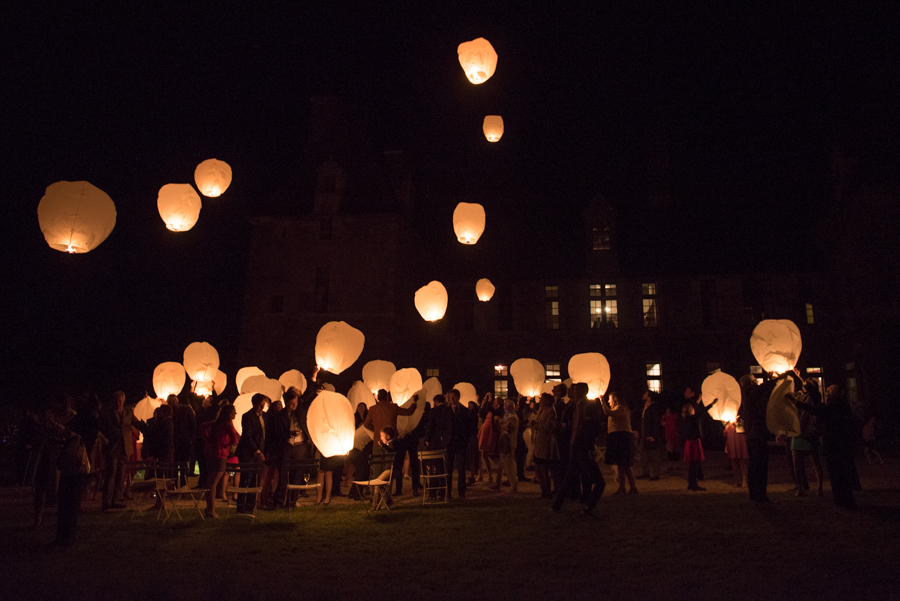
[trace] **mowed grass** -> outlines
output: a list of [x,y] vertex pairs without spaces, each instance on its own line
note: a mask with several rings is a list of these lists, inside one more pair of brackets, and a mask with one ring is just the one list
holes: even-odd
[[687,493],[683,477],[640,483],[641,495],[626,497],[603,496],[596,519],[581,517],[578,503],[569,503],[554,515],[533,484],[523,485],[518,495],[488,492],[482,483],[473,488],[466,503],[423,507],[406,495],[390,511],[368,516],[362,506],[341,499],[318,511],[304,506],[289,521],[286,512],[260,513],[255,525],[243,519],[200,520],[196,512],[182,511],[186,521],[158,524],[152,516],[130,520],[130,512],[100,514],[95,503],[87,503],[79,524],[79,542],[67,550],[52,546],[54,517],[51,510],[45,528],[31,529],[30,498],[26,489],[4,489],[0,501],[0,562],[3,572],[0,599],[197,599],[233,600],[341,599],[863,599],[900,599],[900,465],[894,460],[883,466],[859,465],[865,491],[857,494],[860,507],[855,513],[837,509],[829,499],[793,497],[781,457],[772,457],[772,496],[779,504],[762,508],[749,502],[745,490],[734,490],[720,458],[714,455],[705,465],[707,493]]

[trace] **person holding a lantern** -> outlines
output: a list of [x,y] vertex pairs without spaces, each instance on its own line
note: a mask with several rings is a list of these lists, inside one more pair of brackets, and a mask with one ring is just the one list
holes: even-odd
[[[410,407],[402,408],[391,401],[390,394],[385,389],[380,389],[377,394],[377,402],[370,409],[363,424],[364,428],[372,432],[373,439],[377,439],[383,429],[389,427],[396,430],[397,416],[411,416],[417,408],[418,395],[413,395]],[[374,445],[373,450],[373,455],[383,455],[386,451],[379,445]],[[390,503],[392,490],[389,485],[386,495]],[[402,478],[402,470],[395,474],[394,478]]]
[[762,385],[758,384],[753,374],[746,374],[740,378],[742,393],[742,400],[739,410],[739,417],[743,420],[744,424],[748,455],[747,479],[750,499],[755,502],[762,503],[774,503],[767,497],[768,463],[768,442],[769,432],[766,419],[767,407],[770,395],[778,383],[777,379],[771,378]]

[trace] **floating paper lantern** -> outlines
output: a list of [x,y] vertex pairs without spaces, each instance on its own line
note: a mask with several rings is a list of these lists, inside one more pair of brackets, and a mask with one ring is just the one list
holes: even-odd
[[167,184],[160,189],[157,202],[159,214],[169,230],[177,232],[190,230],[197,223],[202,205],[200,197],[190,184]]
[[281,381],[263,376],[257,375],[248,377],[243,381],[241,389],[238,391],[242,394],[253,394],[257,393],[265,395],[271,401],[281,400],[284,390]]
[[474,84],[481,84],[488,80],[495,72],[498,56],[491,44],[485,38],[478,38],[471,41],[462,43],[458,47],[458,55],[459,61],[469,81]]
[[707,377],[702,384],[702,403],[708,407],[714,399],[718,399],[715,405],[709,408],[709,415],[717,421],[730,422],[736,419],[741,402],[741,392],[740,385],[734,377],[724,372],[717,372]]
[[376,397],[364,382],[357,380],[352,385],[347,395],[354,412],[360,403],[364,403],[368,407],[372,407],[376,402]]
[[239,369],[235,377],[235,382],[238,392],[241,393],[244,381],[251,376],[256,376],[260,375],[265,376],[265,373],[259,368],[255,366],[249,366]]
[[161,399],[165,399],[171,394],[179,395],[183,389],[186,379],[185,371],[181,363],[175,362],[165,362],[158,365],[153,372],[153,386],[157,398]]
[[142,400],[137,403],[133,411],[135,418],[145,422],[152,418],[155,410],[163,404],[165,396],[163,399],[155,399],[145,396]]
[[602,397],[605,393],[608,387],[610,379],[610,368],[607,360],[601,353],[584,353],[573,356],[569,361],[568,370],[572,382],[582,382],[588,384],[589,390],[587,398],[594,399]]
[[184,352],[183,361],[184,368],[190,378],[195,381],[199,381],[212,382],[219,367],[219,356],[215,348],[207,342],[194,342],[187,347]]
[[339,393],[324,391],[320,391],[309,407],[307,415],[307,426],[313,442],[324,458],[347,454],[354,446],[355,425],[354,412],[348,399]]
[[757,325],[752,334],[750,344],[753,355],[766,372],[782,373],[794,369],[802,349],[802,343],[799,329],[791,320],[764,320]]
[[509,373],[513,378],[516,389],[518,393],[526,397],[535,397],[540,395],[544,383],[545,375],[544,366],[539,361],[532,359],[518,359],[512,363],[509,369]]
[[447,308],[448,300],[448,295],[445,287],[439,281],[433,281],[416,291],[414,300],[416,308],[424,320],[429,321],[437,321],[444,317]]
[[225,389],[227,385],[227,375],[223,372],[221,370],[217,370],[216,374],[213,380],[213,389],[217,395],[221,395]]
[[416,368],[406,368],[397,371],[391,378],[390,386],[390,390],[392,401],[401,406],[423,387],[422,377]]
[[395,366],[392,362],[380,360],[374,360],[365,364],[362,370],[362,376],[363,380],[373,394],[376,394],[379,389],[390,390],[391,377],[397,371]]
[[116,222],[116,209],[114,203],[106,193],[85,181],[70,182],[60,181],[48,186],[38,206],[38,217],[41,230],[49,246],[53,249],[70,253],[86,253],[100,245],[112,231]]
[[208,381],[204,380],[195,380],[194,383],[193,391],[197,396],[206,397],[211,396],[213,392],[215,384],[212,380]]
[[498,142],[504,133],[504,125],[502,117],[498,115],[489,115],[484,118],[483,127],[484,135],[489,142]]
[[767,405],[766,420],[769,431],[776,435],[785,435],[789,437],[800,436],[800,430],[799,415],[795,404],[785,396],[794,392],[794,378],[786,377],[779,381],[771,394]]
[[285,391],[292,387],[298,389],[301,395],[306,391],[308,385],[305,377],[299,370],[293,369],[283,373],[278,379],[284,388]]
[[495,288],[489,279],[483,278],[476,283],[476,295],[479,300],[483,302],[490,301],[494,294]]
[[[423,388],[416,392],[418,396],[416,408],[412,414],[408,416],[397,416],[397,427],[398,433],[402,436],[408,434],[418,426],[421,421],[425,408],[425,398],[427,391]],[[404,408],[409,408],[412,404],[412,398],[411,398],[400,406]]]
[[470,203],[460,202],[455,209],[453,215],[453,221],[454,231],[457,237],[458,241],[464,244],[471,245],[476,243],[484,231],[486,218],[483,206],[477,203]]
[[[233,424],[239,435],[242,434],[242,425],[241,420],[243,415],[252,409],[252,398],[254,393],[240,394],[233,404],[236,414]],[[267,412],[268,406],[263,406],[263,412]]]
[[456,384],[453,388],[460,392],[460,402],[464,407],[471,401],[478,402],[478,398],[476,389],[471,383],[461,382]]
[[357,360],[363,350],[365,339],[363,333],[344,322],[327,322],[319,331],[316,339],[315,354],[317,365],[322,369],[336,374],[340,374]]
[[442,394],[443,390],[440,381],[435,377],[431,377],[424,382],[422,387],[425,392],[425,397],[419,400],[424,405],[425,402],[429,402],[434,407],[434,397],[439,394]]
[[208,197],[218,197],[230,186],[232,179],[232,172],[231,168],[227,163],[213,158],[202,162],[195,168],[195,182],[201,194]]

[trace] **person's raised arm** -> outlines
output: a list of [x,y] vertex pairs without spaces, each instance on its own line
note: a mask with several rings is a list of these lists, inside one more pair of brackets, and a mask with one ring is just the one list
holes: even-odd
[[402,408],[402,407],[398,409],[398,415],[403,416],[408,416],[412,415],[415,411],[417,407],[418,394],[414,394],[412,398],[413,402],[410,406],[406,408]]

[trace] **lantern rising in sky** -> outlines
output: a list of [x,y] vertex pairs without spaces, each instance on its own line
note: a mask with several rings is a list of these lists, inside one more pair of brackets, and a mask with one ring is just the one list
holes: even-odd
[[379,389],[390,390],[391,377],[397,370],[395,366],[392,362],[380,360],[373,360],[364,365],[362,371],[362,376],[363,380],[373,394],[377,394]]
[[190,184],[167,184],[159,190],[157,203],[159,213],[168,230],[177,232],[190,230],[198,220],[202,204],[200,197]]
[[417,392],[423,388],[423,382],[420,374],[418,370],[414,368],[405,368],[397,371],[392,375],[390,385],[391,400],[395,403],[402,406]]
[[[726,422],[730,422],[736,419],[742,398],[740,386],[735,378],[725,372],[718,372],[706,377],[701,386],[702,394],[701,398],[704,405],[709,407],[709,415],[715,420]],[[711,407],[708,406],[717,398],[717,403]]]
[[469,203],[461,202],[456,207],[453,214],[453,225],[458,241],[464,244],[471,245],[476,243],[484,231],[486,218],[484,209],[482,205],[475,203]]
[[751,351],[759,363],[766,372],[782,373],[794,369],[802,349],[802,342],[799,330],[791,320],[763,320],[754,328],[750,341]]
[[219,366],[219,355],[215,348],[207,342],[194,342],[187,347],[184,352],[183,361],[184,368],[190,378],[195,381],[212,383],[216,376]]
[[490,301],[494,294],[495,288],[489,279],[483,278],[476,283],[476,295],[479,300],[483,302],[487,302]]
[[483,126],[483,131],[486,138],[489,142],[498,142],[501,138],[504,132],[504,125],[502,116],[496,115],[489,115],[484,117]]
[[448,301],[448,295],[445,287],[439,281],[433,281],[416,291],[414,300],[416,308],[424,320],[433,322],[442,319],[446,312]]
[[344,321],[326,323],[320,330],[316,338],[315,353],[317,365],[324,370],[336,374],[340,374],[357,360],[363,350],[365,338],[362,332],[354,328]]
[[458,47],[458,59],[469,81],[474,84],[481,84],[488,80],[495,72],[498,59],[498,55],[490,43],[485,38],[478,38],[471,41],[462,43]]
[[40,228],[49,246],[55,250],[71,253],[86,253],[95,248],[107,238],[116,224],[116,208],[112,200],[106,193],[85,181],[70,182],[60,181],[48,186],[38,206],[38,217]]
[[186,379],[185,371],[181,363],[175,362],[165,362],[160,364],[154,369],[152,381],[154,390],[157,398],[161,399],[165,399],[171,394],[179,395],[184,387]]
[[230,165],[223,161],[213,158],[202,162],[195,168],[195,181],[197,188],[203,196],[210,197],[217,197],[224,193],[231,183],[232,179],[232,171]]
[[509,369],[509,373],[513,378],[516,389],[518,393],[527,397],[533,397],[540,396],[545,378],[545,370],[543,364],[536,360],[532,359],[518,359],[512,363]]
[[568,372],[573,382],[582,382],[587,384],[589,389],[588,398],[593,399],[602,397],[608,388],[610,380],[610,370],[608,360],[599,352],[577,354],[571,358],[568,365]]

